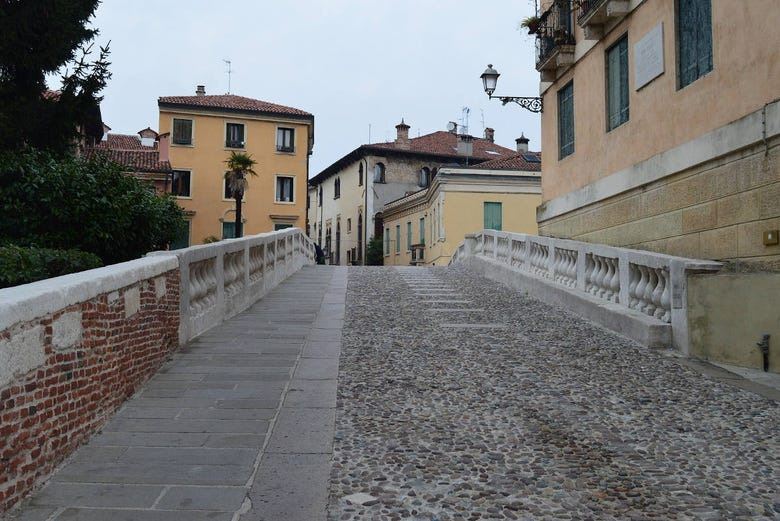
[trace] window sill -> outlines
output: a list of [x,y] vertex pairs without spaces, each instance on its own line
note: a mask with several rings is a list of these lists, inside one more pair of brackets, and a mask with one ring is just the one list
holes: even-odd
[[188,200],[192,200],[192,196],[190,195],[185,196],[183,195],[178,195],[170,194],[174,197],[178,199]]
[[194,143],[190,142],[192,143],[171,143],[171,146],[174,147],[181,147],[194,148]]
[[275,200],[274,202],[275,204],[290,205],[294,205],[295,203],[295,201],[283,201]]

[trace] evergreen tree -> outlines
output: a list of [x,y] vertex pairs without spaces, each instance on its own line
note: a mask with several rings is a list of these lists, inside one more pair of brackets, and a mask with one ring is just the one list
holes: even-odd
[[[98,137],[102,132],[98,95],[110,77],[108,69],[108,47],[101,48],[98,58],[92,62],[88,61],[92,41],[99,31],[86,27],[100,0],[0,0],[0,111],[0,150],[19,150],[31,147],[49,150],[58,153],[65,153],[72,149],[79,132]],[[47,92],[45,76],[63,70],[68,66],[72,69],[63,73],[61,90],[57,93]]]

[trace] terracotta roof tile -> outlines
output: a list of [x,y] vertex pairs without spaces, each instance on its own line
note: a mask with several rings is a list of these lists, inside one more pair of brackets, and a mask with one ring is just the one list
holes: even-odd
[[[481,169],[504,170],[515,170],[541,172],[541,153],[533,152],[526,152],[524,153],[516,153],[512,156],[496,159],[478,164],[473,168]],[[537,162],[530,161],[524,156],[532,157],[536,157],[540,160]]]
[[[428,154],[457,156],[457,145],[458,137],[455,133],[444,131],[438,131],[409,140],[409,151]],[[515,150],[504,147],[482,138],[472,137],[473,151],[472,158],[484,160],[491,160],[516,154]],[[401,143],[394,142],[366,145],[372,148],[383,148],[395,150],[406,150]]]
[[230,94],[224,95],[169,96],[158,98],[158,104],[179,105],[193,107],[200,107],[208,109],[225,109],[233,111],[240,111],[258,113],[270,113],[283,115],[306,116],[312,116],[311,113],[295,108]]
[[167,161],[160,161],[157,143],[152,146],[144,146],[137,135],[107,134],[107,139],[87,150],[86,156],[89,158],[101,156],[123,165],[129,169],[141,172],[164,172],[171,171],[171,164]]

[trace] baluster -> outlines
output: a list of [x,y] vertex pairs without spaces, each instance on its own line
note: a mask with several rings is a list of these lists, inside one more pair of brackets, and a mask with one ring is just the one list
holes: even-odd
[[657,283],[652,294],[652,301],[655,308],[653,315],[654,317],[659,319],[663,316],[665,311],[661,305],[661,296],[663,293],[664,285],[663,268],[656,268],[654,271],[657,279]]
[[643,311],[648,315],[653,316],[654,310],[655,312],[655,307],[652,300],[652,296],[657,284],[657,278],[655,270],[647,266],[648,278],[649,280],[647,284],[644,289],[644,295],[643,300],[645,304]]
[[619,301],[620,286],[619,267],[619,261],[617,258],[608,259],[613,269],[613,274],[611,279],[609,283],[609,287],[612,294],[611,300],[616,303],[620,302]]
[[605,272],[604,277],[602,281],[602,286],[600,294],[604,299],[611,301],[613,294],[610,286],[612,278],[614,274],[614,267],[611,262],[611,259],[604,257],[602,260],[604,264],[605,268]]
[[664,322],[670,322],[671,318],[671,294],[669,277],[670,277],[668,270],[662,270],[661,273],[663,277],[664,281],[664,289],[661,296],[661,306],[664,311],[664,313],[661,318]]
[[592,294],[597,297],[600,296],[601,286],[605,272],[603,260],[600,256],[594,254],[594,260],[596,267],[595,274],[593,278],[593,289]]
[[645,288],[648,282],[647,272],[647,268],[640,264],[638,264],[636,269],[639,269],[639,281],[636,286],[636,305],[635,310],[644,312],[645,304],[644,302]]
[[577,283],[577,265],[578,255],[577,251],[572,251],[571,254],[572,260],[570,266],[570,271],[571,287],[576,287]]

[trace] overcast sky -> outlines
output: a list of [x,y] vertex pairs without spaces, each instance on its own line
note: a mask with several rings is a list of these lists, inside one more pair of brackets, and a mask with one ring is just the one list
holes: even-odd
[[281,0],[140,0],[132,1],[103,0],[92,22],[101,31],[95,43],[105,45],[110,39],[113,76],[103,94],[102,116],[115,133],[133,134],[147,126],[158,130],[158,96],[194,95],[196,85],[205,84],[207,95],[228,93],[227,64],[222,60],[231,60],[230,93],[307,110],[315,115],[315,143],[310,172],[312,176],[363,143],[375,142],[395,139],[395,126],[404,117],[412,137],[444,129],[450,120],[465,126],[464,108],[468,107],[468,133],[482,138],[484,126],[495,128],[497,144],[512,148],[522,132],[531,140],[530,150],[540,150],[540,117],[512,104],[503,107],[498,100],[489,101],[481,86],[479,76],[490,62],[501,74],[496,95],[538,96],[539,77],[534,68],[534,40],[518,27],[519,21],[533,12],[533,0]]

